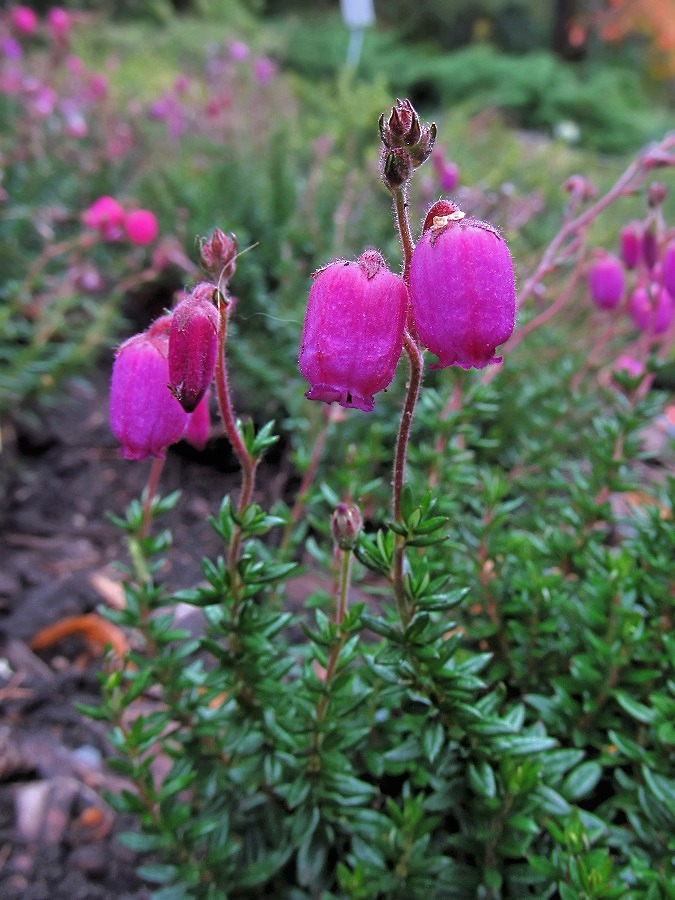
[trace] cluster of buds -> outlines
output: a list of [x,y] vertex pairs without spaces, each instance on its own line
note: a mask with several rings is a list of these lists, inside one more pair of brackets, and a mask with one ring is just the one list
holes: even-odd
[[379,126],[382,145],[381,166],[382,179],[390,189],[396,189],[408,183],[415,169],[422,165],[431,155],[435,141],[437,130],[435,124],[426,125],[421,122],[417,113],[409,100],[398,99],[387,119],[384,114],[380,117]]
[[657,221],[642,222],[630,221],[621,229],[619,256],[603,249],[596,250],[588,269],[589,292],[594,303],[603,310],[615,310],[621,307],[639,331],[655,336],[662,335],[668,331],[675,317],[675,234],[670,232],[660,235]]

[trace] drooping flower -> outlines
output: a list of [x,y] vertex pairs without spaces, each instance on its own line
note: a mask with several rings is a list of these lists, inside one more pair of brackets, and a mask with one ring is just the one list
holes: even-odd
[[153,213],[144,209],[136,209],[125,215],[124,222],[124,229],[129,240],[134,244],[141,246],[147,245],[151,243],[156,239],[159,229],[157,219]]
[[413,252],[410,270],[410,293],[415,324],[421,341],[440,361],[431,368],[443,368],[450,365],[481,368],[488,364],[502,361],[494,355],[496,347],[508,339],[514,329],[516,300],[514,271],[508,247],[498,231],[491,225],[466,216],[456,205],[447,201],[439,201],[431,207],[425,221],[422,235]]
[[121,453],[125,458],[142,459],[149,457],[164,457],[167,447],[181,439],[188,423],[188,415],[168,389],[168,332],[171,316],[165,316],[158,320],[145,332],[134,336],[121,345],[117,351],[113,367],[110,397],[110,418],[111,430],[121,445]]
[[207,283],[200,283],[178,303],[173,312],[169,340],[168,362],[170,390],[186,412],[193,412],[205,394],[214,374],[217,351],[217,339],[219,323],[219,314],[214,304],[215,285]]
[[299,358],[300,371],[312,388],[305,394],[309,399],[372,411],[374,404],[374,394],[386,388],[392,380],[401,353],[408,295],[403,279],[389,270],[381,254],[369,248],[356,261],[336,260],[314,274],[314,280],[310,290]]
[[620,260],[613,254],[603,251],[592,262],[588,271],[588,282],[592,300],[600,308],[604,310],[611,310],[618,306],[623,296],[625,285],[624,271]]

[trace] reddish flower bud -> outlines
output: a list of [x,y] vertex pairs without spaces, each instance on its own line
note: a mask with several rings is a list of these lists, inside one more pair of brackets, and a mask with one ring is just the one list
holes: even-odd
[[443,368],[450,365],[481,368],[490,363],[499,363],[501,359],[494,356],[496,347],[508,339],[514,328],[516,299],[513,267],[507,245],[493,226],[464,215],[455,204],[439,200],[430,210],[425,221],[422,235],[413,253],[410,271],[410,290],[414,319],[421,342],[440,359],[432,368]]
[[210,237],[200,239],[198,243],[198,250],[203,267],[217,281],[227,284],[233,276],[236,268],[236,260],[238,248],[236,237],[233,233],[228,235],[216,227]]
[[634,357],[627,354],[625,354],[618,357],[612,367],[613,373],[620,374],[624,373],[632,379],[637,378],[644,374],[644,367],[642,363]]
[[637,221],[633,221],[626,224],[621,230],[620,237],[621,253],[621,257],[624,264],[629,270],[634,270],[640,264],[642,253],[642,224]]
[[363,519],[358,506],[341,502],[336,507],[331,517],[331,532],[335,543],[341,550],[353,549],[356,545],[359,534],[363,526]]
[[393,378],[402,349],[403,332],[408,300],[408,293],[403,279],[390,271],[380,253],[371,249],[366,251],[355,261],[336,260],[316,273],[310,290],[299,358],[300,371],[311,386],[306,398],[371,411],[374,405],[373,395],[388,386]]
[[663,256],[662,263],[662,268],[661,281],[666,290],[670,293],[671,297],[675,297],[675,238],[666,245]]
[[134,459],[164,456],[167,446],[180,440],[188,422],[188,416],[167,388],[168,374],[168,340],[167,331],[170,317],[165,316],[144,333],[136,335],[121,345],[116,354],[113,369],[110,396],[110,421],[112,432],[122,445],[121,452],[124,457]]
[[387,187],[396,189],[407,183],[412,176],[414,169],[413,163],[406,151],[400,148],[391,149],[383,148],[380,165],[382,179]]
[[601,309],[610,310],[618,306],[623,296],[625,285],[625,279],[622,264],[616,256],[605,251],[601,251],[599,255],[592,262],[588,271],[588,279],[591,296],[595,304]]
[[192,412],[200,402],[213,378],[217,353],[219,314],[213,302],[216,289],[213,284],[201,283],[180,301],[173,311],[169,341],[168,362],[170,390],[186,412]]

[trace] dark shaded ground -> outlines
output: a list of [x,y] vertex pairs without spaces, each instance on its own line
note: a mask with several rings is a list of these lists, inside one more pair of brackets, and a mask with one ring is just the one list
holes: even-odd
[[[5,427],[1,458],[0,565],[0,897],[41,899],[148,898],[151,890],[134,874],[138,859],[117,841],[118,832],[134,827],[134,822],[115,815],[101,797],[102,789],[117,790],[123,785],[105,764],[110,752],[105,740],[105,727],[78,714],[75,703],[97,703],[99,659],[83,639],[73,636],[37,653],[29,648],[30,639],[42,628],[69,616],[89,613],[102,604],[122,604],[121,574],[113,563],[126,557],[123,534],[106,519],[106,512],[122,514],[129,501],[141,493],[150,464],[120,460],[107,421],[107,364],[90,386],[70,386],[58,406],[40,416],[40,426]],[[164,578],[177,589],[200,580],[199,557],[218,551],[218,540],[206,522],[206,516],[216,510],[224,493],[238,485],[236,463],[224,438],[215,438],[201,456],[182,444],[172,450],[161,480],[161,494],[180,488],[184,492],[178,507],[165,520],[175,533]],[[279,495],[287,477],[274,457],[260,473],[266,501]]]

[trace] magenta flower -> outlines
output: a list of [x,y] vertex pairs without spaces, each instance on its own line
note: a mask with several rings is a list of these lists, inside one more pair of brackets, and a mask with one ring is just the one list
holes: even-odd
[[82,221],[85,227],[97,230],[105,240],[117,240],[121,235],[126,213],[120,203],[111,196],[101,196],[82,214]]
[[156,239],[159,229],[157,220],[154,214],[148,210],[140,209],[129,212],[124,219],[124,229],[129,240],[134,244],[141,246],[147,245],[151,243]]
[[328,403],[337,402],[344,407],[372,411],[374,404],[374,394],[386,388],[392,380],[402,350],[403,332],[408,301],[408,293],[403,279],[391,272],[378,250],[368,249],[356,261],[336,260],[314,274],[314,280],[310,290],[299,358],[300,373],[312,386],[305,396],[309,399]]
[[254,77],[257,82],[262,84],[270,82],[276,76],[278,69],[277,63],[269,57],[262,56],[255,59],[253,63],[253,71]]
[[516,299],[513,266],[506,243],[494,226],[466,216],[456,205],[445,201],[439,201],[431,207],[424,224],[423,233],[412,255],[410,274],[410,293],[415,324],[421,341],[440,361],[431,368],[443,368],[450,365],[481,368],[488,364],[502,362],[494,354],[497,346],[509,338],[514,328]]
[[627,354],[623,354],[617,358],[612,367],[612,371],[617,374],[621,373],[625,373],[631,378],[636,378],[640,376],[644,373],[644,367],[642,363],[634,357]]
[[193,412],[205,394],[214,374],[217,351],[217,340],[219,324],[219,313],[214,304],[215,285],[202,282],[180,301],[173,311],[169,341],[168,361],[170,390],[186,412]]
[[610,310],[616,308],[622,299],[625,287],[625,280],[623,267],[620,260],[614,255],[605,251],[600,251],[599,255],[592,261],[588,271],[588,280],[591,296],[595,304],[603,310]]
[[167,330],[170,326],[170,316],[163,316],[145,332],[134,336],[121,345],[116,354],[113,369],[110,396],[110,418],[111,430],[121,445],[121,453],[125,458],[142,459],[149,457],[164,457],[167,446],[180,440],[188,424],[188,415],[168,390],[168,337]]

